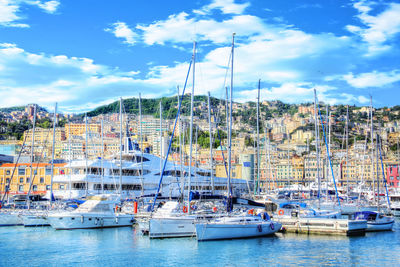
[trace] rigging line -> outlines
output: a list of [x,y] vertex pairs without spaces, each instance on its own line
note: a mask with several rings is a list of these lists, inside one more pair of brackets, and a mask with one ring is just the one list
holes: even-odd
[[[174,126],[170,140],[167,152],[166,157],[164,161],[163,167],[160,179],[153,203],[152,204],[151,211],[154,211],[154,207],[157,199],[158,193],[159,193],[163,178],[164,174],[164,170],[165,170],[168,159],[168,158],[170,151],[174,133],[176,128],[177,123],[181,109],[181,104],[182,106],[183,99],[189,76],[191,67],[194,62],[193,57],[192,58],[190,61],[188,70],[184,86],[181,98],[181,102],[180,100],[179,103],[177,115],[175,119]],[[188,188],[189,190],[190,192],[190,188]]]
[[[384,168],[382,155],[381,148],[382,144],[382,140],[380,136],[378,134],[377,137],[377,142],[379,142],[378,146],[380,157],[381,166],[383,178],[383,182],[385,186],[386,193],[388,205],[389,211],[391,208],[389,196],[387,185],[387,180],[386,180]],[[379,192],[378,193],[379,195]]]
[[[328,156],[331,169],[332,176],[334,184],[335,190],[336,195],[339,207],[341,210],[341,206],[339,196],[338,194],[336,182],[334,174],[333,167],[329,151],[329,149],[326,135],[322,117],[319,105],[320,104],[316,105],[318,109],[318,113],[320,118],[324,137]],[[318,104],[318,99],[316,96],[316,101]]]

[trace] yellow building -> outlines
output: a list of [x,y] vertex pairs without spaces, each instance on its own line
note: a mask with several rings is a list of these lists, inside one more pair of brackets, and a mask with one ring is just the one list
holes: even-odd
[[[35,144],[47,144],[51,145],[53,141],[53,130],[52,128],[46,129],[38,127],[35,128],[35,133],[34,138]],[[62,141],[66,139],[66,134],[65,136],[64,128],[56,128],[55,137],[55,141],[58,142]],[[32,141],[32,129],[30,129],[24,132],[24,138],[27,145],[30,145]]]
[[[86,127],[85,123],[70,123],[65,125],[65,135],[67,139],[69,136],[69,134],[74,135],[84,135],[86,132]],[[89,133],[101,133],[101,124],[96,124],[90,123],[88,124],[87,125],[87,129]]]
[[[242,177],[242,166],[239,164],[233,164],[232,167],[232,173],[231,178],[241,179]],[[225,165],[221,164],[217,164],[215,170],[215,176],[218,177],[227,177],[226,172]]]
[[[18,194],[27,194],[29,190],[30,181],[32,172],[32,180],[33,178],[31,193],[44,195],[48,189],[50,191],[51,175],[51,164],[47,163],[32,163],[32,170],[30,163],[24,163],[16,164],[10,163],[6,163],[0,166],[0,193],[2,194],[5,192],[6,186],[10,185],[8,192],[13,195]],[[66,169],[63,167],[67,164],[63,163],[64,164],[54,164],[53,173],[55,175],[62,173],[65,173]],[[58,184],[53,184],[53,188],[57,189],[61,189]],[[12,175],[14,170],[14,175]]]

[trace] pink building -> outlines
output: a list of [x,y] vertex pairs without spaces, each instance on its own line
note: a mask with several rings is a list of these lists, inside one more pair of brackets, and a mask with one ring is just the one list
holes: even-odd
[[387,166],[386,179],[387,183],[389,187],[395,188],[399,188],[400,186],[399,167],[399,165],[389,165]]

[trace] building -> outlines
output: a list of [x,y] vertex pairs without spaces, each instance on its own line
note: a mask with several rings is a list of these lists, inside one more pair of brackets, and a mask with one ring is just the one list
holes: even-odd
[[[29,186],[32,178],[32,186],[31,193],[45,195],[46,191],[50,190],[51,174],[51,164],[47,163],[33,163],[32,168],[30,163],[21,163],[17,164],[11,163],[5,163],[0,166],[0,193],[2,194],[5,192],[6,186],[10,185],[9,190],[9,194],[15,195],[16,194],[27,194],[29,190]],[[63,167],[67,164],[63,163],[61,164],[54,164],[53,175],[65,173],[66,169]],[[53,184],[54,188],[61,189],[58,184]],[[14,171],[14,175],[12,175]]]

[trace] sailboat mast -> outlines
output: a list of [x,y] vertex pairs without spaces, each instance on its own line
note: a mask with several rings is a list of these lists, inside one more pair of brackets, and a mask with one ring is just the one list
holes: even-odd
[[195,77],[195,72],[196,46],[196,42],[194,42],[193,45],[193,51],[192,60],[193,64],[192,75],[192,83],[191,100],[190,119],[189,146],[190,146],[189,151],[189,167],[188,188],[188,211],[189,215],[191,213],[190,204],[191,182],[192,170],[192,154],[193,134],[193,117],[194,101],[194,97]]
[[215,187],[214,183],[213,164],[213,151],[212,147],[213,141],[212,129],[211,122],[211,108],[210,97],[210,93],[208,90],[208,109],[209,127],[209,139],[210,157],[210,170],[211,180],[212,194],[214,194]]
[[321,201],[320,197],[321,187],[320,171],[319,148],[319,132],[318,127],[317,108],[317,101],[316,90],[314,87],[314,103],[315,123],[315,127],[316,145],[315,143],[316,151],[317,176],[318,188],[318,209],[320,209]]
[[374,141],[373,116],[372,97],[371,95],[370,97],[370,101],[371,127],[371,175],[373,187],[373,198],[374,202],[376,201],[375,188],[375,181],[374,162]]
[[[182,131],[184,134],[183,127],[183,126],[180,115],[178,112],[177,124],[178,122],[179,142],[179,146],[180,164],[180,168],[181,186],[182,190],[181,193],[182,195],[181,196],[183,199],[184,189],[184,177],[183,164],[184,166],[183,160],[182,141],[183,137],[182,136]],[[180,105],[180,93],[179,86],[177,86],[177,92],[178,108]]]
[[231,60],[231,76],[230,97],[229,115],[229,119],[228,148],[228,185],[227,183],[228,189],[227,187],[228,193],[228,199],[232,194],[231,190],[231,186],[232,158],[231,152],[232,134],[232,106],[233,86],[233,73],[234,53],[234,43],[235,33],[233,33],[232,36]]
[[71,164],[72,160],[71,145],[71,126],[70,122],[67,123],[69,124],[68,131],[68,145],[69,163],[69,186],[69,199],[71,199],[71,189],[72,183],[71,179],[72,171]]
[[142,121],[142,114],[141,97],[141,93],[139,93],[139,122],[140,138],[139,136],[140,141],[140,145],[141,157],[140,161],[141,165],[140,177],[141,183],[141,193],[143,196],[144,192],[144,188],[143,169],[143,152],[144,148],[143,146],[143,142]]
[[349,122],[349,120],[348,105],[346,107],[346,179],[346,185],[347,203],[349,200],[349,167],[351,166],[349,166],[348,151],[349,153],[348,149],[349,127],[348,128]]
[[254,193],[260,194],[260,148],[259,143],[260,145],[259,129],[260,125],[259,120],[259,116],[260,110],[259,112],[260,98],[260,87],[261,79],[259,79],[258,83],[258,87],[257,106],[257,112],[256,110],[257,116],[257,188],[256,186],[257,192]]
[[54,169],[55,143],[56,122],[57,108],[57,103],[55,103],[54,115],[53,120],[53,131],[52,150],[52,154],[51,167],[51,171],[50,188],[50,205],[53,201],[53,185]]
[[122,96],[120,99],[120,158],[119,175],[119,194],[122,195],[122,158],[123,150],[122,146],[123,130],[123,121],[122,104]]
[[159,108],[160,112],[159,120],[160,134],[160,141],[159,145],[161,146],[159,146],[160,152],[160,174],[161,176],[162,168],[162,161],[163,157],[162,152],[163,148],[162,143],[162,133],[163,135],[162,130],[162,102],[160,98]]
[[104,193],[104,139],[103,135],[104,135],[103,116],[101,122],[101,189],[103,195]]
[[88,194],[88,128],[87,113],[85,113],[85,172],[86,176],[85,183],[85,196],[89,195]]
[[28,205],[28,209],[30,206],[30,195],[33,178],[33,172],[34,152],[35,134],[36,115],[37,111],[37,107],[38,106],[34,105],[34,113],[33,118],[32,137],[31,150],[31,154],[30,159],[31,157],[30,172],[30,182],[27,197]]

